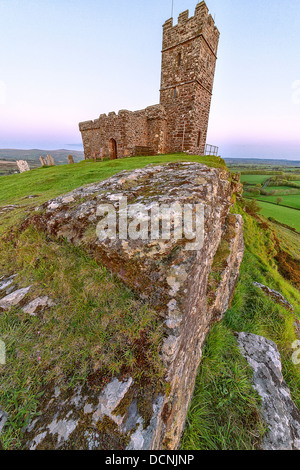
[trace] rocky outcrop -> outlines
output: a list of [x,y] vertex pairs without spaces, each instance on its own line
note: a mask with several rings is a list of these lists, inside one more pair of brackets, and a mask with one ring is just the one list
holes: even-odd
[[283,378],[282,371],[281,358],[277,347],[275,343],[263,337],[241,332],[238,336],[238,342],[242,353],[253,370],[253,384],[262,400],[262,407],[264,418],[268,427],[268,431],[263,441],[262,446],[263,450],[300,450],[300,412],[292,400],[289,388]]
[[[150,413],[147,420],[137,410],[135,394],[130,395],[133,385],[129,378],[115,378],[109,386],[113,390],[116,381],[127,390],[126,397],[111,400],[109,405],[103,403],[111,393],[105,389],[101,391],[98,420],[108,419],[117,427],[119,438],[125,442],[128,449],[174,449],[178,448],[201,356],[202,345],[212,323],[222,318],[230,303],[238,276],[244,248],[241,216],[230,214],[233,192],[230,174],[224,169],[209,168],[197,163],[174,163],[158,166],[151,166],[130,172],[123,172],[105,181],[80,188],[64,196],[60,196],[38,208],[36,215],[25,222],[23,228],[32,223],[57,239],[63,238],[86,249],[88,253],[107,267],[142,298],[155,308],[164,326],[164,341],[162,345],[161,354],[165,367],[165,390],[148,396]],[[28,448],[35,445],[38,435],[40,449],[49,431],[40,419],[25,436]],[[57,422],[65,418],[57,401],[52,399],[47,405],[47,415]],[[184,221],[189,222],[188,215],[192,217],[197,229],[194,233],[191,227],[184,226],[185,231],[179,236],[182,219],[177,217],[180,211]],[[53,449],[67,444],[68,439],[51,440]],[[84,434],[84,426],[74,418],[77,423],[72,433]],[[105,224],[109,225],[111,238],[106,239],[102,237]],[[113,419],[119,414],[114,407],[123,409],[120,419]],[[166,225],[166,214],[172,215],[170,226]],[[117,220],[118,224],[116,231],[110,223]],[[101,436],[95,439],[101,449]],[[97,412],[94,404],[89,415]],[[82,400],[82,410],[86,405],[86,400]],[[109,408],[109,413],[103,412]]]

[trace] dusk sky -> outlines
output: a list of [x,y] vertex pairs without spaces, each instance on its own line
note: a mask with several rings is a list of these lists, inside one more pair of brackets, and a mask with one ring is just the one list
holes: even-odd
[[[78,122],[97,118],[101,114],[122,109],[137,110],[159,102],[162,25],[171,15],[172,0],[0,0],[0,148],[40,148],[47,149],[66,148],[68,144],[82,145]],[[300,0],[205,0],[221,34],[207,143],[219,146],[221,157],[281,158],[300,160]],[[174,0],[174,25],[180,12],[189,9],[192,17],[197,2],[193,0]]]

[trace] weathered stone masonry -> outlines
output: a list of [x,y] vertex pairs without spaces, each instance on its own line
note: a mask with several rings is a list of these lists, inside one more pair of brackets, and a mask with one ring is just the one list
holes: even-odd
[[79,124],[84,146],[85,158],[100,160],[108,156],[112,159],[145,154],[160,154],[183,151],[193,154],[203,154],[206,140],[219,38],[219,33],[204,1],[196,6],[194,17],[189,18],[188,10],[179,15],[178,24],[173,26],[173,18],[166,21],[163,28],[162,64],[161,79],[160,104],[149,107],[143,110],[133,112],[124,110],[117,113],[102,114],[97,120],[84,122]]

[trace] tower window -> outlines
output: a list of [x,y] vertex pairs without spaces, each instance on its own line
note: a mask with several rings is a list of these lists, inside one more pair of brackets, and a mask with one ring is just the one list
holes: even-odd
[[181,65],[182,59],[182,55],[180,52],[177,57],[177,62],[179,68]]
[[177,86],[175,89],[174,87],[173,96],[174,101],[179,95],[179,89]]
[[198,132],[197,147],[201,146],[200,145],[201,139],[201,131]]

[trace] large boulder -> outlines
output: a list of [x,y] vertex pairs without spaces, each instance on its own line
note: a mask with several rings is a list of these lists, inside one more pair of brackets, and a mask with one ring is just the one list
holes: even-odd
[[[124,435],[127,449],[178,449],[200,361],[203,343],[213,322],[220,320],[230,304],[243,256],[244,248],[241,216],[229,213],[233,200],[233,189],[240,188],[236,181],[232,182],[229,172],[224,169],[211,168],[198,163],[173,163],[120,173],[104,181],[77,189],[70,193],[48,202],[39,208],[35,216],[26,221],[25,225],[32,223],[57,239],[63,238],[84,248],[101,263],[107,267],[155,309],[164,326],[165,333],[161,353],[165,368],[165,391],[149,397],[152,412],[147,422],[138,413],[134,399],[130,399],[131,378],[115,378],[108,390],[102,390],[96,401],[102,405],[116,385],[118,391],[127,389],[126,408],[121,417],[116,415],[111,406],[105,416],[103,405],[97,416],[109,418],[117,428],[121,441]],[[189,229],[180,237],[155,236],[158,206],[176,204],[172,210],[185,207],[189,215],[196,214],[197,230],[194,239]],[[25,436],[28,448],[35,447],[37,435],[40,449],[52,428],[51,422],[63,422],[62,407],[52,396],[51,405],[47,406],[47,428],[40,417]],[[111,227],[112,239],[101,239],[101,227],[105,219],[108,224],[114,220],[113,210],[106,218],[109,204],[124,223],[126,212],[130,223],[118,227],[116,234]],[[84,442],[84,426],[80,432],[81,421],[74,418],[72,431],[82,435],[81,447],[90,448],[91,438]],[[67,447],[73,433],[67,433],[68,438],[57,440],[51,437],[51,448]],[[148,214],[153,215],[154,231],[151,238]],[[171,222],[171,233],[179,227],[177,218]],[[110,401],[119,409],[121,404],[118,396]],[[97,430],[96,447],[101,448],[101,439]],[[81,402],[83,407],[87,404],[86,389]],[[97,411],[95,407],[89,408],[90,414]],[[131,235],[126,237],[127,227]]]

